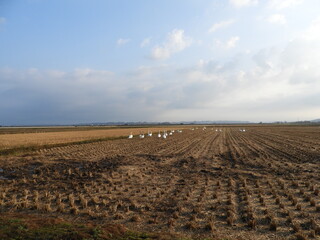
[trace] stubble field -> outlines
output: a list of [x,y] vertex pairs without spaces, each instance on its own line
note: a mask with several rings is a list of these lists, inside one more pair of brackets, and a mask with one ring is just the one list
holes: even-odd
[[105,140],[108,138],[117,138],[127,136],[131,131],[133,135],[142,133],[146,134],[148,130],[153,131],[163,130],[163,127],[154,127],[150,128],[142,127],[133,127],[129,128],[123,127],[122,128],[116,127],[53,127],[48,127],[46,128],[0,128],[0,151],[9,149],[27,147],[40,147],[46,145],[62,144],[73,143],[78,143],[82,141],[93,141],[98,139]]
[[[10,213],[21,213],[41,216],[60,217],[78,222],[86,222],[122,224],[130,229],[146,232],[170,233],[197,239],[205,238],[224,239],[316,239],[320,237],[320,127],[276,126],[240,126],[208,127],[204,131],[201,126],[197,129],[183,129],[182,133],[175,132],[166,139],[158,138],[155,133],[152,137],[115,140],[45,149],[23,156],[5,156],[0,159],[0,210],[3,214]],[[245,128],[245,132],[238,130]]]

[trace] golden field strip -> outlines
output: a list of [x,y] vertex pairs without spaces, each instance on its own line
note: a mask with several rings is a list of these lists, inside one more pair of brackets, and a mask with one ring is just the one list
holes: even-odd
[[20,147],[37,146],[50,145],[68,143],[79,142],[89,140],[111,138],[121,137],[128,136],[132,132],[133,135],[138,135],[141,133],[147,134],[148,130],[154,133],[158,133],[160,131],[180,128],[181,129],[187,126],[164,126],[162,127],[157,127],[147,128],[143,127],[135,128],[101,127],[94,127],[93,126],[91,130],[90,127],[66,128],[56,128],[58,127],[49,128],[0,128],[0,150],[9,149]]

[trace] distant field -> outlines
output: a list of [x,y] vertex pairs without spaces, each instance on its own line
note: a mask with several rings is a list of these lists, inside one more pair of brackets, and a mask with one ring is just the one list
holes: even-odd
[[[58,126],[36,127],[0,127],[0,135],[5,134],[29,133],[35,133],[56,132],[61,132],[80,131],[85,131],[100,130],[121,129],[149,129],[156,128],[153,124],[152,126],[144,125],[140,125],[128,126],[124,125],[118,126],[114,125],[116,126],[76,126],[78,127],[72,126]],[[170,129],[171,125],[169,126],[161,125],[160,129],[161,128],[165,128]],[[180,124],[179,127],[181,126]],[[178,126],[173,126],[176,127]]]
[[0,128],[0,150],[21,147],[35,146],[39,146],[51,144],[58,144],[65,143],[78,142],[88,140],[109,138],[125,136],[129,135],[132,132],[134,135],[139,134],[142,132],[146,134],[149,130],[155,132],[162,131],[165,129],[175,129],[185,127],[183,126],[172,126],[168,127],[155,127],[151,128],[141,127],[95,127],[74,127],[30,128]]

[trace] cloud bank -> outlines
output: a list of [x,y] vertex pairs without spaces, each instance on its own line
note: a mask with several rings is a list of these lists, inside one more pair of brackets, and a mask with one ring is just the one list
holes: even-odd
[[[146,65],[120,72],[113,72],[107,69],[101,70],[89,68],[79,68],[69,71],[53,70],[46,70],[34,68],[23,69],[0,67],[0,125],[43,124],[64,124],[90,122],[123,121],[173,121],[196,120],[234,120],[267,121],[308,119],[319,118],[320,102],[320,18],[314,20],[306,30],[301,32],[291,41],[280,46],[273,46],[250,52],[236,54],[223,60],[218,59],[212,54],[211,60],[203,60],[195,58],[193,63],[178,65],[148,60]],[[164,42],[152,49],[152,55],[155,60],[162,60],[167,59],[191,46],[193,38],[186,36],[183,29],[174,29],[167,36]],[[240,35],[217,43],[221,48],[228,49],[235,48],[240,40]],[[119,44],[125,44],[121,40]]]
[[[202,60],[192,65],[184,67],[179,67],[168,65],[152,66],[142,66],[129,72],[115,73],[90,69],[76,69],[70,72],[56,71],[47,71],[36,69],[19,70],[6,68],[0,69],[0,107],[1,111],[0,124],[32,124],[55,123],[70,123],[100,121],[166,121],[189,120],[235,120],[266,121],[308,119],[316,118],[320,111],[320,33],[320,20],[315,20],[311,26],[298,37],[283,47],[274,47],[263,49],[251,55],[247,54],[237,55],[229,61],[221,62],[213,60],[207,61]],[[173,35],[180,34],[177,41],[172,38],[168,37],[176,48],[182,49],[188,45],[181,43],[183,32],[172,31]],[[176,43],[183,44],[177,48]]]

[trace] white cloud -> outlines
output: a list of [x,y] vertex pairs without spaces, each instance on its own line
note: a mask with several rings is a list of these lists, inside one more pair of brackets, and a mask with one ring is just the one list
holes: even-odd
[[281,14],[274,14],[270,16],[267,19],[268,22],[274,24],[278,24],[283,25],[287,23],[287,21],[285,16]]
[[221,40],[216,40],[215,43],[217,47],[226,49],[230,49],[235,47],[237,43],[240,39],[241,38],[237,36],[233,36],[235,37],[232,37],[228,40],[225,42],[219,41]]
[[319,39],[320,41],[320,17],[316,18],[318,19],[313,20],[311,24],[305,31],[302,35],[301,38],[305,40],[315,40]]
[[301,4],[305,0],[269,0],[269,7],[273,8],[274,9],[279,10],[290,7]]
[[227,41],[226,46],[228,49],[233,48],[235,47],[237,42],[238,42],[240,38],[237,36],[231,38]]
[[169,49],[168,48],[156,46],[157,47],[154,47],[152,51],[152,55],[151,55],[153,59],[166,59],[170,57],[171,55],[171,53]]
[[230,19],[232,20],[223,21],[213,24],[212,27],[207,31],[210,33],[212,33],[218,30],[219,29],[227,27],[235,22],[233,21],[235,20]]
[[192,42],[192,39],[184,34],[184,30],[180,29],[175,29],[169,33],[166,40],[161,46],[157,46],[153,48],[151,56],[154,59],[165,59],[169,58],[172,54],[179,52],[190,46]]
[[131,39],[127,39],[119,38],[117,41],[117,45],[120,46],[126,45],[130,40]]
[[229,3],[235,7],[243,7],[247,6],[256,5],[258,2],[258,0],[229,0]]
[[141,42],[140,47],[142,48],[148,46],[150,44],[151,38],[149,37],[150,38],[146,38]]

